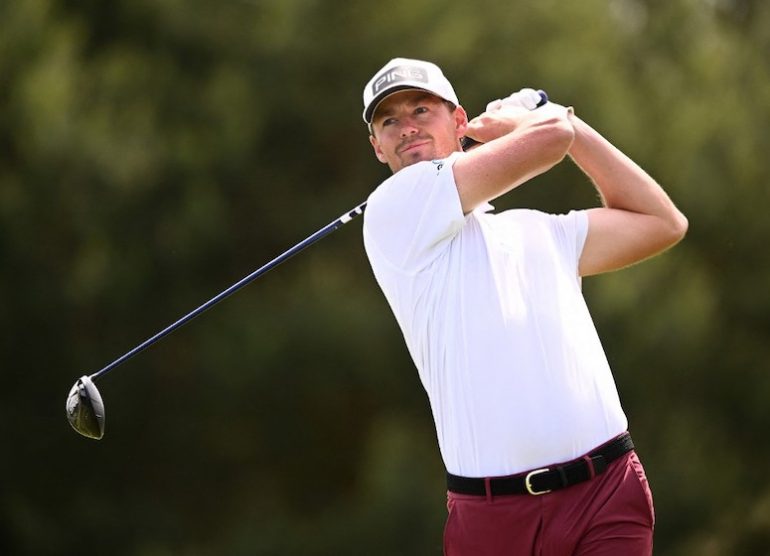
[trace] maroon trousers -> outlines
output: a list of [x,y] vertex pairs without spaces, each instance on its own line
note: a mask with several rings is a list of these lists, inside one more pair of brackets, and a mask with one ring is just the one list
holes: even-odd
[[518,495],[490,497],[448,493],[448,515],[444,536],[444,556],[648,556],[652,554],[654,515],[652,496],[644,470],[636,454],[632,451],[610,464],[604,473],[591,480],[540,496]]

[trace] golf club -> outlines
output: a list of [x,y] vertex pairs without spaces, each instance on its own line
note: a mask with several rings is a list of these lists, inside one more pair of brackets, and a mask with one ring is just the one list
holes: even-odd
[[[341,216],[223,291],[167,327],[118,358],[94,374],[81,376],[71,388],[66,401],[66,412],[69,423],[78,433],[89,438],[98,439],[103,438],[105,427],[105,412],[103,400],[95,384],[96,381],[120,365],[149,347],[267,272],[363,213],[366,206],[366,201]],[[534,108],[539,108],[548,102],[548,95],[543,91],[538,89],[539,100]],[[466,136],[461,143],[464,151],[480,143]]]
[[267,272],[363,213],[366,206],[365,201],[349,211],[234,284],[109,364],[94,374],[81,376],[72,387],[67,398],[66,411],[69,423],[81,435],[95,439],[100,439],[104,436],[105,422],[104,403],[94,382],[126,361],[146,349],[216,304],[228,297]]

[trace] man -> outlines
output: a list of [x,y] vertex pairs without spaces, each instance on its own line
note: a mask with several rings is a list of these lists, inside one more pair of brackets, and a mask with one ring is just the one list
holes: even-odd
[[[612,375],[580,289],[581,277],[622,268],[658,253],[682,239],[688,223],[659,185],[644,171],[568,109],[552,103],[533,110],[530,89],[491,104],[485,113],[469,122],[453,88],[438,67],[425,61],[397,58],[378,71],[364,89],[364,115],[376,157],[394,172],[369,198],[364,225],[364,243],[374,274],[399,324],[430,401],[447,476],[449,513],[444,536],[445,554],[466,556],[603,554],[615,556],[651,554],[654,517],[652,499],[643,468],[635,454]],[[489,202],[554,166],[568,155],[592,179],[604,206],[557,216],[531,210],[514,210],[491,215]],[[466,135],[482,144],[463,153],[461,141]]]

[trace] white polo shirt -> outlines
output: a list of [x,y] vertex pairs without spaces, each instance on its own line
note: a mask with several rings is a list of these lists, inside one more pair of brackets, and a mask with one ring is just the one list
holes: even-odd
[[578,262],[587,232],[587,213],[578,210],[565,215],[551,215],[531,210],[513,210],[494,215],[489,205],[463,216],[452,170],[453,162],[464,153],[455,153],[443,161],[421,162],[403,169],[384,182],[369,196],[363,230],[365,247],[376,278],[398,322],[431,404],[441,454],[448,472],[470,478],[512,474],[576,458],[626,430],[627,425],[609,365],[584,300],[577,271]]

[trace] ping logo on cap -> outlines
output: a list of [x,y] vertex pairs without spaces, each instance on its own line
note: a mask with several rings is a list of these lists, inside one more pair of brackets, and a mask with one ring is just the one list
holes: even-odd
[[425,69],[413,66],[399,66],[389,69],[376,77],[372,85],[372,93],[376,96],[383,88],[402,81],[416,81],[428,83],[428,75]]

